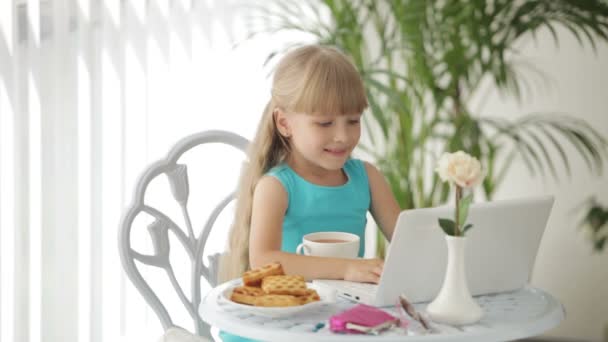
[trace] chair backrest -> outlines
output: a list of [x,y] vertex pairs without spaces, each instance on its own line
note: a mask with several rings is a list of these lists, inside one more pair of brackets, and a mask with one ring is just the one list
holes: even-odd
[[[177,163],[181,156],[186,152],[199,145],[211,143],[227,144],[245,152],[248,143],[246,139],[236,134],[224,131],[206,131],[183,138],[172,148],[165,159],[157,161],[148,167],[138,180],[132,204],[128,208],[121,221],[119,235],[119,251],[122,265],[127,275],[159,318],[165,331],[175,326],[165,306],[143,277],[135,261],[164,271],[182,303],[193,321],[197,335],[210,337],[209,326],[202,321],[197,311],[201,300],[201,277],[205,278],[211,286],[216,286],[220,253],[209,256],[209,267],[205,266],[202,259],[207,240],[214,224],[221,212],[234,198],[234,192],[223,198],[210,214],[199,234],[195,236],[187,206],[189,195],[188,169],[186,165]],[[161,175],[167,175],[173,197],[180,207],[186,229],[182,229],[167,215],[155,208],[146,204],[144,200],[147,188],[152,180]],[[179,242],[180,247],[185,250],[192,264],[189,288],[191,292],[188,296],[178,282],[169,257],[170,251],[169,232],[173,233]],[[146,214],[153,217],[153,222],[147,227],[153,249],[153,254],[144,254],[132,249],[132,225],[139,214]]]

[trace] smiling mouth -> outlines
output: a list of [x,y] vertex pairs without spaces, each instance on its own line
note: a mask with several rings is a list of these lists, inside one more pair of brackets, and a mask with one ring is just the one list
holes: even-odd
[[329,154],[337,156],[341,156],[345,154],[346,154],[347,150],[345,149],[324,149],[324,151],[329,153]]

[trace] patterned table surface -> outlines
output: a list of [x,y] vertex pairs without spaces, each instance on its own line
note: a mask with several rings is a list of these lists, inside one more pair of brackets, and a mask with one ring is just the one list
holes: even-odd
[[[221,294],[228,288],[239,284],[241,280],[234,280],[218,286],[210,291],[200,305],[199,312],[203,320],[209,324],[227,332],[264,341],[287,341],[291,342],[302,341],[427,341],[506,341],[538,335],[554,327],[565,318],[565,313],[561,304],[551,295],[540,289],[529,287],[513,292],[474,297],[485,312],[482,320],[473,325],[457,327],[433,323],[434,333],[426,333],[417,322],[411,320],[407,330],[395,328],[376,336],[332,333],[328,326],[328,320],[331,315],[352,307],[354,303],[338,297],[334,302],[325,303],[312,309],[284,317],[264,317],[227,303]],[[419,312],[423,312],[428,302],[414,305]],[[395,307],[384,309],[399,317]],[[324,322],[326,326],[315,332],[315,327]]]

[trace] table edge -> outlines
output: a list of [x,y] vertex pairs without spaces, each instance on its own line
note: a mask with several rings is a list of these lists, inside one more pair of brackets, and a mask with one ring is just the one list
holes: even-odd
[[[472,342],[501,341],[519,339],[538,335],[558,325],[565,317],[565,311],[563,305],[553,296],[542,289],[531,286],[527,286],[517,291],[530,290],[538,292],[544,296],[549,306],[547,310],[548,314],[527,323],[514,325],[506,325],[491,332],[483,331],[467,331],[451,334],[408,336],[402,336],[396,337],[403,340],[432,342],[437,341],[462,341]],[[272,341],[286,341],[285,331],[264,329],[263,327],[249,326],[238,331],[231,329],[233,323],[224,321],[214,313],[213,309],[218,307],[217,302],[209,303],[211,297],[216,297],[227,287],[239,283],[239,278],[220,285],[210,291],[201,302],[198,312],[202,320],[228,333],[259,340]],[[316,335],[312,332],[290,333],[288,337],[291,342],[309,342],[313,336],[316,341],[336,342],[334,341],[344,340],[342,335]],[[363,341],[369,342],[371,336],[363,335],[348,335],[348,342]],[[395,340],[396,336],[374,336],[374,341],[386,341]]]

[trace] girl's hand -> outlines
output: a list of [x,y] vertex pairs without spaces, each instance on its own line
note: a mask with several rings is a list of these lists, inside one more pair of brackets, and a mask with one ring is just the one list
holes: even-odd
[[347,263],[345,270],[344,276],[344,280],[360,282],[375,283],[379,283],[380,277],[383,269],[384,261],[381,259],[375,258],[373,259],[355,259]]

